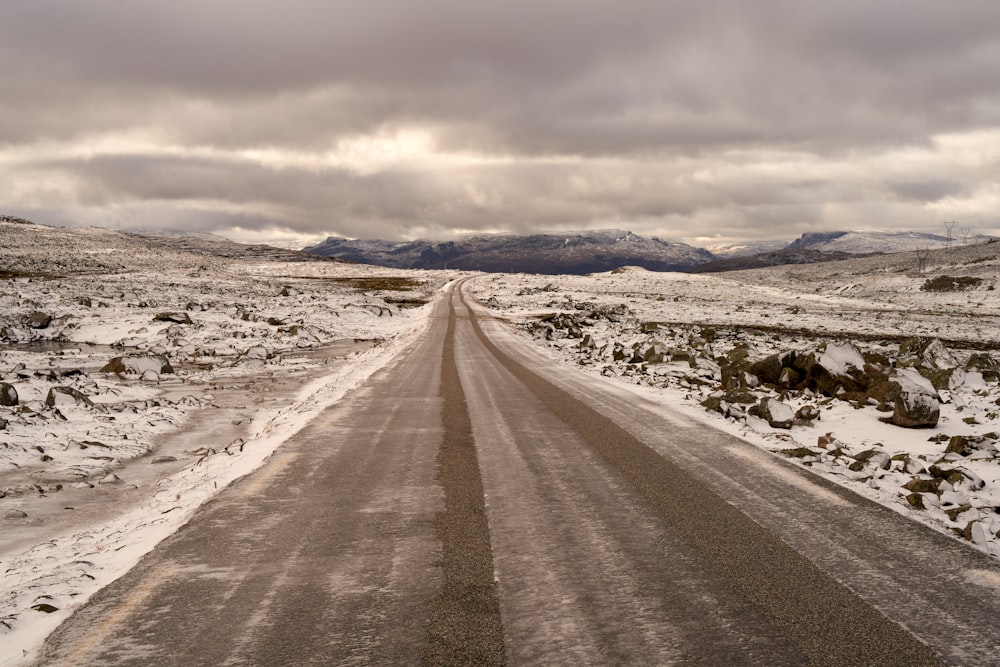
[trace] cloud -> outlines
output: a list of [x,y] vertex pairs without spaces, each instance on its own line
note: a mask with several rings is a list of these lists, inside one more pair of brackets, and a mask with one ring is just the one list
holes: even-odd
[[994,64],[1000,60],[1000,4],[971,0],[958,9],[928,0],[710,2],[566,0],[500,3],[339,1],[122,3],[110,0],[67,0],[42,3],[9,3],[0,31],[0,195],[17,210],[59,212],[60,219],[89,218],[98,210],[156,211],[157,225],[173,210],[212,228],[282,226],[307,233],[402,236],[470,229],[535,229],[619,225],[676,237],[790,235],[799,230],[853,224],[906,228],[934,223],[949,203],[973,218],[968,223],[996,229],[985,198],[997,170],[1000,91]]

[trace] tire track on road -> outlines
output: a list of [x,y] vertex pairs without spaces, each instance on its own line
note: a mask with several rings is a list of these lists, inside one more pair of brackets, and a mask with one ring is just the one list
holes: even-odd
[[443,352],[441,378],[442,415],[444,434],[438,456],[439,480],[445,495],[445,507],[436,520],[436,527],[442,546],[443,587],[434,602],[423,659],[428,665],[505,665],[503,636],[483,490],[470,419],[456,364],[454,347],[456,311],[453,303],[449,303],[449,317]]

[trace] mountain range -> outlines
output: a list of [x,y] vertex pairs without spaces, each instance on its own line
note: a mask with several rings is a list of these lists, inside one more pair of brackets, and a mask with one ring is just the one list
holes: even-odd
[[396,242],[380,240],[354,240],[338,237],[330,237],[320,244],[304,248],[306,252],[397,268],[438,269],[446,268],[495,272],[519,272],[545,274],[580,274],[613,270],[625,265],[638,266],[655,271],[684,271],[713,260],[715,256],[707,250],[680,243],[668,242],[655,237],[644,237],[622,230],[599,230],[558,234],[515,235],[511,234],[481,234],[464,237],[458,240],[441,242],[422,241]]
[[477,234],[450,241],[438,242],[422,240],[398,242],[382,240],[349,239],[333,236],[318,244],[304,248],[305,252],[357,262],[399,268],[476,270],[490,272],[518,272],[548,274],[581,274],[611,270],[628,265],[659,271],[705,272],[734,270],[786,264],[798,264],[830,261],[854,256],[944,247],[948,241],[944,236],[914,232],[877,232],[845,231],[802,234],[796,241],[761,241],[713,246],[708,249],[612,229],[558,234]]

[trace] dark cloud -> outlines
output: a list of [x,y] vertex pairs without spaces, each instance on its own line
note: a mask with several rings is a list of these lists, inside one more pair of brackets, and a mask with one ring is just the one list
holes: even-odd
[[[940,136],[980,133],[995,142],[1000,124],[1000,33],[1000,3],[970,0],[959,7],[929,0],[887,0],[883,2],[792,0],[682,2],[678,0],[540,0],[536,2],[475,3],[453,0],[394,2],[300,0],[133,3],[114,0],[6,3],[0,27],[0,193],[16,207],[55,211],[128,205],[128,210],[181,211],[208,224],[259,228],[276,222],[301,230],[403,236],[414,230],[565,228],[614,223],[690,237],[727,231],[744,236],[811,225],[863,223],[871,216],[898,215],[900,227],[926,224],[939,212],[925,205],[958,197],[977,224],[994,224],[979,197],[997,168],[944,150]],[[432,150],[490,160],[373,160],[371,165],[324,162],[324,156],[363,136],[387,137],[414,129],[430,134]],[[269,150],[276,159],[253,157]]]

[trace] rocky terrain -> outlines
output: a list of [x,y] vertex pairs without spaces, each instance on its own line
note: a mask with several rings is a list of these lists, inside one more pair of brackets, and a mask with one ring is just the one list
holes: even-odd
[[727,274],[724,278],[655,274],[632,268],[584,277],[539,278],[498,276],[478,279],[478,296],[501,317],[511,320],[556,356],[589,372],[648,387],[659,399],[683,404],[726,428],[995,555],[1000,555],[1000,303],[995,286],[1000,282],[1000,243],[933,253],[934,277],[906,269],[913,259],[903,255]]

